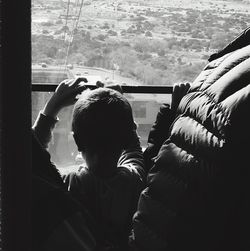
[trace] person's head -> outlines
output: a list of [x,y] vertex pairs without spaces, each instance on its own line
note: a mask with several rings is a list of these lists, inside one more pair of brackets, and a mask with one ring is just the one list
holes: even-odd
[[101,156],[118,156],[124,148],[125,149],[130,140],[134,125],[131,106],[125,97],[117,91],[106,88],[98,88],[94,90],[87,90],[83,92],[74,107],[73,112],[72,129],[75,141],[79,149],[83,154],[88,153]]

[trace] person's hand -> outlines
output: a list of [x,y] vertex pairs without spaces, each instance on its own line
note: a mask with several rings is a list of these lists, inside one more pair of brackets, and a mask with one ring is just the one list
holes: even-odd
[[186,95],[190,87],[190,84],[187,82],[183,83],[175,84],[173,87],[172,100],[171,105],[171,109],[174,111],[176,111],[182,98]]
[[123,91],[121,85],[117,84],[111,84],[104,87],[109,88],[117,91],[122,94],[123,94]]
[[62,81],[58,86],[50,99],[46,104],[43,110],[43,114],[56,118],[57,115],[62,108],[72,105],[76,102],[77,98],[75,97],[87,88],[85,86],[82,82],[86,83],[88,79],[80,77],[79,78],[67,80]]
[[97,81],[96,84],[97,87],[103,87],[115,90],[121,93],[122,95],[123,93],[123,91],[121,85],[113,83],[114,82],[107,84],[105,84],[99,81]]

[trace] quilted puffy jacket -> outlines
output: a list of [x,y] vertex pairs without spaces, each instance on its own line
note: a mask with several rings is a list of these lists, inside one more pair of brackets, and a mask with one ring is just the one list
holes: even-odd
[[249,173],[250,165],[250,44],[249,29],[218,54],[212,56],[211,60],[192,84],[188,93],[184,96],[179,105],[176,116],[168,131],[168,125],[164,137],[167,137],[160,149],[153,166],[148,174],[147,187],[142,193],[139,200],[138,209],[134,217],[134,234],[136,249],[141,250],[200,250],[204,251],[231,250],[250,250],[250,177]]

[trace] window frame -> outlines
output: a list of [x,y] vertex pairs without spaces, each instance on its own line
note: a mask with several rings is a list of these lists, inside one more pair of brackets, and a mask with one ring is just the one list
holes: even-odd
[[[3,22],[1,22],[1,70],[0,72],[3,85],[0,88],[1,99],[0,116],[1,127],[0,134],[1,146],[0,153],[1,175],[1,207],[2,211],[1,224],[2,238],[1,248],[8,251],[31,250],[32,237],[31,210],[32,186],[32,170],[31,159],[32,155],[31,142],[31,91],[54,91],[57,85],[32,85],[31,80],[31,71],[32,67],[31,58],[31,0],[18,1],[9,0],[0,2],[1,8],[1,15]],[[131,93],[171,93],[172,87],[129,86],[124,86],[124,92]],[[13,20],[18,20],[18,22],[13,22]]]
[[[168,85],[164,86],[160,86],[140,85],[121,85],[122,89],[124,93],[139,93],[143,94],[147,93],[154,94],[171,94],[173,89],[173,86]],[[54,92],[58,85],[56,84],[32,84],[32,92]],[[97,87],[93,85],[86,85],[87,88],[94,89]]]
[[0,72],[1,79],[0,92],[1,97],[0,112],[0,139],[1,143],[0,152],[1,180],[1,207],[2,211],[1,218],[1,237],[0,249],[8,251],[31,250],[32,239],[31,234],[31,185],[32,181],[31,176],[32,171],[31,166],[31,124],[30,120],[31,116],[31,0],[25,0],[21,1],[9,0],[0,2],[1,21]]

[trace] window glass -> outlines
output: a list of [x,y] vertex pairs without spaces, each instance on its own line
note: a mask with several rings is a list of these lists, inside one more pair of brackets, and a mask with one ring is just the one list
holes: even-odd
[[140,101],[134,100],[136,101],[132,101],[132,108],[134,112],[135,116],[137,116],[139,118],[146,118],[146,101]]
[[63,73],[59,73],[55,72],[47,73],[46,74],[43,72],[33,72],[32,75],[32,83],[58,83],[66,79],[67,79],[67,74]]
[[[246,28],[250,21],[250,0],[226,0],[222,1],[212,0],[176,0],[172,1],[160,0],[156,1],[148,0],[94,0],[90,1],[76,0],[32,0],[32,84],[56,84],[67,78],[82,76],[87,78],[89,84],[94,84],[98,81],[109,83],[113,82],[125,85],[172,85],[177,82],[184,81],[192,82],[206,64],[209,56],[216,51],[221,49]],[[146,138],[161,102],[170,102],[170,95],[126,94],[133,108],[134,115],[137,121],[143,147],[146,147]],[[78,163],[82,161],[75,148],[70,130],[70,123],[71,108],[67,108],[66,113],[61,115],[60,123],[56,129],[50,152],[58,165],[74,160]],[[34,93],[32,95],[32,122],[52,93]],[[60,156],[55,155],[60,147]],[[62,139],[61,135],[67,136]]]
[[[196,1],[190,0],[160,1],[144,0],[129,0],[125,1],[117,0],[97,0],[93,1],[69,0],[32,0],[32,59],[34,64],[69,66],[75,74],[87,74],[93,76],[102,76],[109,79],[130,84],[136,82],[142,84],[172,84],[177,81],[192,81],[206,63],[208,56],[216,50],[220,49],[224,46],[250,23],[250,2],[246,0],[231,0],[226,1],[208,0]],[[104,72],[96,71],[92,68],[99,68]]]
[[[73,138],[71,130],[72,112],[73,106],[62,109],[58,116],[59,120],[53,132],[53,137],[49,145],[49,151],[51,155],[52,161],[55,163],[62,173],[67,173],[72,170],[77,171],[80,165],[85,164],[81,155],[78,151]],[[131,105],[133,109],[134,120],[137,124],[137,130],[140,137],[141,146],[143,150],[147,147],[147,142],[148,134],[155,119],[160,106],[163,103],[169,103],[171,100],[171,94],[125,94]],[[32,123],[34,123],[39,112],[43,107],[47,100],[51,97],[52,93],[44,92],[32,92]]]

